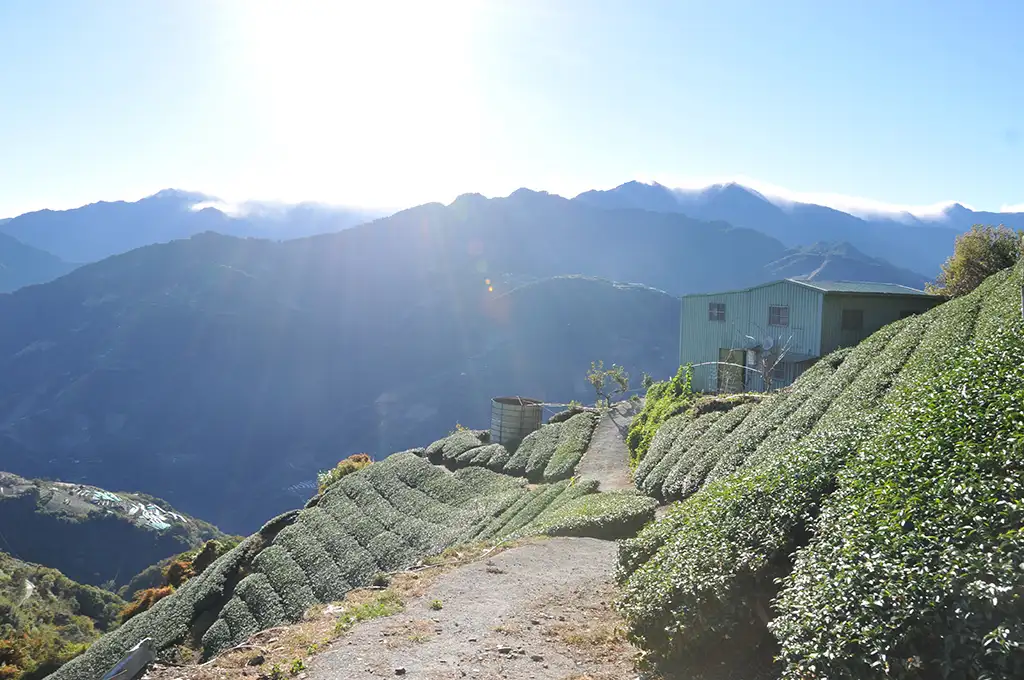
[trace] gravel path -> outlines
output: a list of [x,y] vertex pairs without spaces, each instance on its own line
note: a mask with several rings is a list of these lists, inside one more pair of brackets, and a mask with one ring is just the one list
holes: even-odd
[[606,412],[602,417],[594,432],[590,445],[577,470],[580,477],[599,480],[600,491],[624,490],[633,488],[628,466],[629,454],[625,442],[626,436],[636,408],[629,402],[623,402]]
[[[313,660],[306,674],[308,680],[337,680],[404,677],[416,680],[446,680],[460,678],[534,678],[538,680],[562,680],[572,678],[628,680],[636,677],[632,664],[633,649],[613,633],[620,623],[608,606],[615,595],[611,577],[617,544],[593,539],[557,538],[548,540],[537,540],[456,569],[439,577],[422,597],[411,599],[401,614],[362,623]],[[439,601],[440,610],[430,606]]]

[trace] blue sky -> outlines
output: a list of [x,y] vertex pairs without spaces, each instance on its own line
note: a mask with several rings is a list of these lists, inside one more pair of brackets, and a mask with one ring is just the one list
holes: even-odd
[[473,0],[394,2],[207,0],[148,2],[130,0],[5,0],[0,9],[0,217],[44,207],[65,208],[96,200],[134,199],[170,186],[238,199],[317,200],[340,204],[399,207],[475,191],[498,196],[523,186],[567,194],[641,178],[684,187],[735,178],[771,193],[847,206],[872,202],[920,207],[955,200],[983,210],[1024,203],[1024,60],[1019,38],[1024,6],[1017,2],[873,1],[694,2],[643,0]]

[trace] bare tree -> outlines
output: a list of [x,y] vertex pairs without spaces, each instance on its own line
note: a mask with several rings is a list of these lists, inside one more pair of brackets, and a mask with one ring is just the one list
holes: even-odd
[[758,351],[758,359],[759,371],[763,380],[763,391],[766,392],[770,391],[777,371],[784,362],[791,349],[793,336],[791,334],[786,340],[784,344],[775,339],[770,348],[761,347]]
[[729,354],[740,352],[746,357],[747,353],[752,351],[757,355],[752,366],[749,362],[739,363],[724,361],[716,361],[693,364],[693,367],[712,365],[718,370],[724,367],[739,368],[762,375],[763,383],[762,391],[766,392],[771,391],[773,382],[777,373],[785,362],[786,358],[793,350],[793,335],[788,336],[783,342],[781,338],[764,333],[760,340],[748,335],[741,336],[749,342],[745,343],[738,343],[729,349]]

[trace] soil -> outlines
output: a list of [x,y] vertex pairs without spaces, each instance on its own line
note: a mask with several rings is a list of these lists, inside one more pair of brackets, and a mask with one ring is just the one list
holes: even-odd
[[633,488],[629,467],[629,453],[625,441],[636,407],[629,402],[621,402],[605,412],[595,430],[588,448],[576,472],[581,478],[598,480],[600,491],[628,490]]
[[305,680],[364,679],[404,677],[419,680],[445,680],[461,678],[535,678],[539,680],[622,680],[636,677],[632,662],[634,651],[623,639],[620,620],[609,608],[615,593],[611,577],[616,549],[615,543],[591,539],[537,539],[442,575],[420,596],[409,600],[403,613],[363,623],[311,660]]

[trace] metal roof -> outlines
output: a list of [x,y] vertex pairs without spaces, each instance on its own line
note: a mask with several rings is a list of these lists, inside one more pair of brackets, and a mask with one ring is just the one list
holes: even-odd
[[924,291],[897,284],[873,282],[849,281],[827,281],[786,279],[794,283],[830,293],[881,294],[892,295],[931,296]]
[[723,291],[716,291],[686,294],[681,297],[702,297],[749,292],[756,289],[781,283],[790,283],[828,294],[896,295],[933,298],[935,296],[920,290],[898,284],[851,281],[809,281],[789,278],[771,281],[746,288]]

